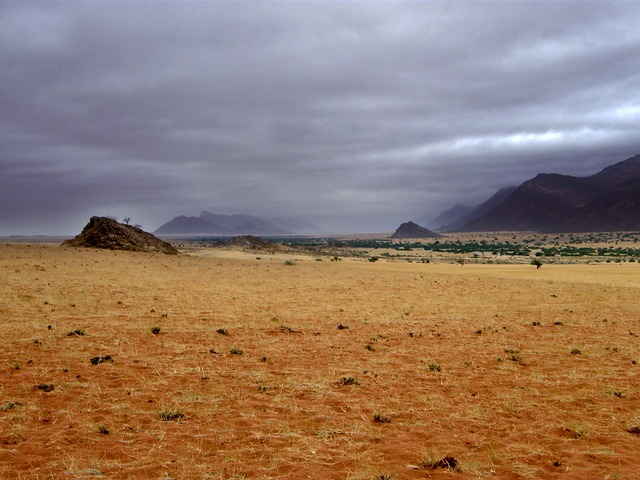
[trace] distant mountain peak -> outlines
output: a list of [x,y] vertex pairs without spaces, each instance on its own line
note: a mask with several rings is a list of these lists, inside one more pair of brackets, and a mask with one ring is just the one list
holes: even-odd
[[443,236],[426,228],[425,228],[411,221],[409,221],[400,225],[398,228],[390,238],[398,239],[415,238],[438,238]]
[[258,235],[288,235],[319,230],[316,226],[303,220],[287,218],[279,219],[267,219],[251,215],[241,214],[230,215],[213,213],[203,210],[198,217],[193,216],[189,217],[183,215],[175,217],[157,229],[154,233],[165,235],[245,235],[249,234]]

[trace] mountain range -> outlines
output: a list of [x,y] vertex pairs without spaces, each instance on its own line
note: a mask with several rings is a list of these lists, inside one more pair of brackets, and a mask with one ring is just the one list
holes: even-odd
[[[451,209],[438,216],[453,221],[437,228],[442,231],[531,231],[554,232],[615,231],[631,231],[640,230],[640,154],[610,166],[591,176],[580,177],[550,173],[542,173],[518,186],[502,189],[484,203],[476,207],[472,211],[452,220]],[[465,209],[459,208],[453,211],[465,213]]]
[[294,218],[271,218],[267,219],[255,216],[242,214],[228,215],[212,213],[207,211],[202,211],[199,216],[177,216],[154,231],[155,235],[286,235],[319,232],[319,227],[305,220]]

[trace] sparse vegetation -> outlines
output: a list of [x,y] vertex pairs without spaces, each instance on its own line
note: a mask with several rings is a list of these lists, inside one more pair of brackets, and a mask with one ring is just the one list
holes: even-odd
[[7,411],[12,410],[19,404],[13,401],[9,401],[1,407],[2,411],[6,412]]
[[636,435],[640,435],[640,425],[634,425],[627,428],[627,432]]
[[391,418],[376,411],[373,415],[373,419],[375,423],[391,423]]
[[573,438],[578,439],[582,439],[588,436],[589,432],[589,430],[588,426],[584,424],[578,423],[579,424],[574,424],[570,426],[570,430],[572,431]]
[[68,336],[83,336],[86,334],[84,329],[82,328],[77,328],[73,330],[68,332],[67,335]]
[[349,376],[345,377],[342,377],[339,382],[340,385],[347,386],[356,385],[360,385],[360,381],[355,377]]
[[158,335],[161,331],[161,327],[157,326],[153,326],[152,328],[151,326],[151,333],[154,335]]
[[458,465],[458,461],[455,457],[447,455],[443,456],[436,452],[433,451],[429,452],[424,452],[422,456],[421,462],[421,466],[425,468],[432,469],[442,468],[449,470],[454,470]]
[[244,351],[242,349],[235,347],[234,347],[229,350],[230,355],[235,355],[239,356],[244,355]]
[[96,365],[98,365],[102,363],[114,363],[114,359],[109,355],[105,355],[107,356],[97,356],[90,359],[90,363],[95,366]]
[[37,389],[44,392],[51,392],[55,390],[55,385],[53,384],[48,384],[42,383],[42,384],[35,385]]
[[104,424],[100,423],[97,427],[98,433],[105,435],[109,435],[110,433],[110,432],[106,426]]
[[[635,376],[638,371],[638,263],[579,265],[596,259],[540,256],[546,269],[538,270],[529,265],[543,236],[497,234],[494,243],[527,245],[532,254],[520,257],[388,248],[356,253],[334,246],[290,254],[299,260],[295,268],[281,266],[289,253],[234,249],[216,251],[175,240],[182,253],[178,257],[33,245],[0,245],[0,272],[5,272],[0,290],[0,347],[5,358],[0,406],[0,442],[6,452],[30,462],[13,462],[4,476],[28,478],[45,471],[51,478],[98,476],[111,477],[242,478],[329,477],[365,480],[391,475],[397,479],[447,476],[536,478],[564,474],[580,479],[617,473],[627,479],[636,473],[633,445],[640,437]],[[140,455],[111,446],[132,441]],[[98,444],[109,449],[109,458],[93,458]],[[432,459],[421,463],[420,446],[433,450]],[[84,327],[86,336],[67,337],[68,330]],[[59,442],[73,442],[66,455],[59,456]],[[159,336],[149,336],[153,324],[163,327]],[[244,349],[244,356],[233,356],[231,348]],[[341,255],[342,263],[328,263],[333,255]],[[374,266],[367,261],[372,255],[381,258]],[[430,265],[420,264],[420,257],[433,259]],[[524,362],[508,359],[516,351]],[[464,256],[466,269],[454,262]],[[467,236],[480,243],[478,233]],[[440,242],[456,244],[450,236]]]
[[442,366],[441,368],[440,364],[434,362],[430,362],[432,363],[429,363],[428,368],[430,372],[441,372],[442,370]]
[[171,421],[180,421],[186,418],[186,416],[180,408],[174,408],[172,409],[168,409],[160,411],[160,416],[161,420],[166,422]]
[[516,362],[520,362],[522,361],[522,357],[519,350],[517,349],[504,349],[504,353],[506,354],[506,358],[511,361]]

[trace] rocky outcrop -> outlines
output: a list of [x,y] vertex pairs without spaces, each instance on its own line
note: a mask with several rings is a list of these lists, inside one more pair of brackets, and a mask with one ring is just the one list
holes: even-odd
[[400,226],[390,238],[396,239],[419,238],[438,238],[443,236],[426,228],[425,228],[415,223],[410,221],[402,224]]
[[157,252],[167,254],[177,254],[178,252],[172,245],[137,227],[119,223],[115,220],[107,217],[98,217],[96,216],[91,218],[80,234],[72,239],[63,242],[64,247],[65,246],[144,252]]

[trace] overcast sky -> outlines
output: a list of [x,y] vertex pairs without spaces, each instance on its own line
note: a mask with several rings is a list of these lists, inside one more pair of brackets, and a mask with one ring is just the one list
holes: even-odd
[[392,231],[401,223],[429,213],[434,216],[456,203],[479,204],[503,186],[516,185],[544,171],[586,176],[640,152],[640,1],[396,1],[106,1],[0,0],[0,234],[77,234],[92,215],[127,216],[150,232],[177,215],[199,215],[200,211],[303,217],[327,231]]

